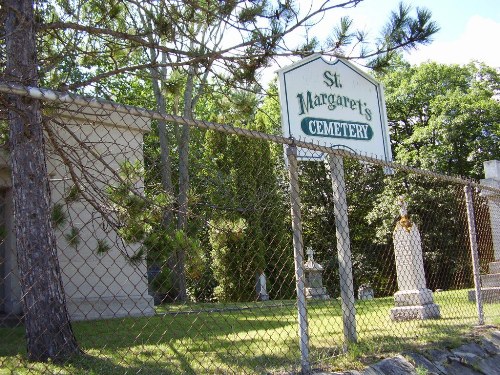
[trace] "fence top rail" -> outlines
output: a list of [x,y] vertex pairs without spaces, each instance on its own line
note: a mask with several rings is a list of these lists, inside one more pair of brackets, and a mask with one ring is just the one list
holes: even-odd
[[368,155],[364,155],[341,149],[334,149],[318,144],[266,133],[254,130],[240,128],[229,125],[187,118],[134,106],[121,104],[111,101],[83,96],[67,92],[61,92],[48,89],[21,85],[0,80],[0,92],[6,94],[12,94],[30,97],[36,99],[67,104],[75,104],[81,106],[112,111],[137,117],[188,125],[194,127],[217,131],[229,134],[238,135],[256,139],[266,140],[285,145],[289,145],[334,155],[343,156],[360,160],[381,166],[434,178],[444,181],[466,185],[500,194],[500,189],[480,184],[476,181],[462,177],[446,175],[431,171],[387,161]]

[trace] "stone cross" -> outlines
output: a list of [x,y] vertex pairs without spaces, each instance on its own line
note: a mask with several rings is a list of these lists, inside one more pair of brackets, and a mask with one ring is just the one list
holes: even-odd
[[313,255],[314,257],[314,252],[311,247],[308,247],[306,251],[306,252],[308,256],[308,260],[310,261],[314,261]]
[[400,208],[400,215],[401,217],[409,215],[408,214],[408,203],[405,201],[404,196],[403,197],[402,195],[398,197],[398,204]]

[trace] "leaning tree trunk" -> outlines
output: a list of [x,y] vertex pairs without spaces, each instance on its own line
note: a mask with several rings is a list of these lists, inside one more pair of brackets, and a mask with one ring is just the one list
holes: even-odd
[[[66,306],[56,249],[56,243],[50,219],[50,194],[46,166],[40,102],[31,98],[18,96],[9,96],[10,151],[14,207],[15,233],[23,304],[28,356],[30,360],[43,361],[48,359],[61,360],[80,351],[72,330]],[[7,56],[6,77],[10,82],[33,86],[38,84],[33,0],[4,0],[7,13],[5,28],[6,34],[6,52]]]

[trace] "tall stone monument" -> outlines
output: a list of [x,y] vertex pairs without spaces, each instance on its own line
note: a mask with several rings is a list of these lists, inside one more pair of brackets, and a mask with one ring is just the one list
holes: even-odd
[[[489,303],[500,302],[500,194],[489,190],[482,190],[480,195],[487,199],[490,219],[494,257],[494,261],[489,264],[489,273],[481,276],[481,292],[483,303]],[[484,162],[485,178],[481,180],[481,184],[487,186],[500,189],[500,160],[492,160]],[[475,301],[475,290],[469,291],[469,301]]]
[[427,289],[423,262],[421,240],[420,234],[416,224],[412,223],[408,215],[407,208],[407,204],[401,196],[399,200],[401,218],[394,229],[393,236],[398,286],[399,290],[394,295],[395,303],[395,307],[390,310],[390,316],[392,320],[400,321],[401,320],[423,319],[440,318],[440,313],[439,306],[434,303],[432,290]]

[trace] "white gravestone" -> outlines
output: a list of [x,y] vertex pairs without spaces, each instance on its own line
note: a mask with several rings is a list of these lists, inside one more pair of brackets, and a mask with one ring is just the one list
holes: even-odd
[[322,274],[324,269],[319,263],[315,262],[314,257],[314,252],[310,246],[306,251],[308,258],[304,265],[305,281],[305,293],[307,299],[319,299],[326,300],[330,298],[325,287],[323,287],[322,280]]
[[369,285],[361,285],[358,289],[358,299],[361,300],[370,300],[374,299],[374,293],[373,288]]
[[[481,275],[481,291],[483,302],[492,303],[500,301],[500,194],[493,191],[483,189],[480,194],[487,199],[490,220],[494,257],[494,261],[489,264],[489,274]],[[481,184],[487,186],[500,189],[500,160],[491,160],[484,162],[485,178],[481,180]],[[475,290],[469,291],[469,300],[475,301]]]
[[269,296],[266,289],[266,277],[263,271],[261,271],[257,273],[256,282],[256,288],[257,300],[261,301],[265,301],[269,300]]
[[396,224],[393,235],[398,287],[399,289],[394,296],[396,307],[391,309],[390,314],[392,320],[402,320],[421,319],[440,318],[439,306],[434,303],[432,291],[427,289],[423,262],[421,240],[420,234],[416,225],[410,221],[407,211],[407,204],[401,196],[399,199],[401,220]]

